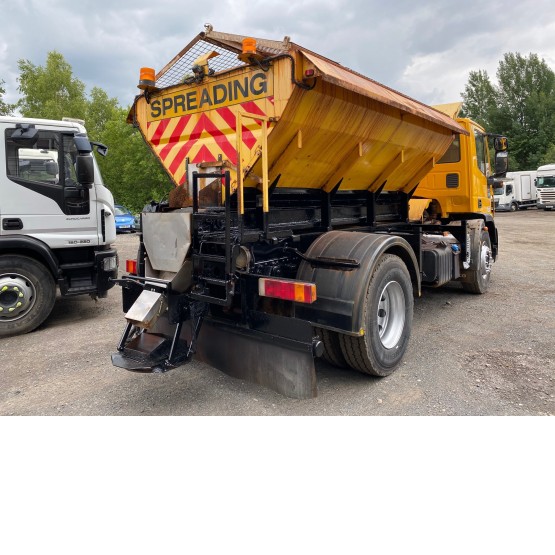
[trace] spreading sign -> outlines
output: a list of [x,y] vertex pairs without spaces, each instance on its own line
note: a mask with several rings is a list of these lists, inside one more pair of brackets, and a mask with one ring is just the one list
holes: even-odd
[[152,122],[163,119],[177,117],[193,113],[242,103],[253,100],[258,100],[273,94],[271,82],[268,78],[268,73],[258,72],[220,80],[215,80],[184,92],[178,91],[164,95],[152,100],[149,107],[148,121]]

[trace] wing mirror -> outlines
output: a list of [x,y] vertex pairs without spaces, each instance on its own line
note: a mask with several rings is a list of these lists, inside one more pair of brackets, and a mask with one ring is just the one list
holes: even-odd
[[508,170],[508,154],[506,150],[504,151],[496,151],[495,156],[495,176],[501,177],[505,175]]
[[94,181],[94,163],[91,153],[87,154],[78,154],[76,161],[76,171],[78,183],[89,188],[93,187]]

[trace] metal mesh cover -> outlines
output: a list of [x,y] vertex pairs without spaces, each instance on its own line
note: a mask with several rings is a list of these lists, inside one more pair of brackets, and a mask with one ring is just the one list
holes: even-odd
[[162,73],[158,77],[155,85],[159,88],[164,88],[182,83],[185,77],[193,75],[192,70],[193,64],[198,57],[215,50],[219,55],[209,60],[209,66],[216,73],[247,65],[237,58],[237,52],[204,40],[199,40],[180,56],[175,62]]

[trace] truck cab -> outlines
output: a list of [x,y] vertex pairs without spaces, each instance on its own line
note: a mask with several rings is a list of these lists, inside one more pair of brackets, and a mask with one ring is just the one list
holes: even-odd
[[[114,203],[112,194],[105,186],[84,126],[77,121],[60,121],[7,117],[0,118],[0,336],[27,332],[35,328],[47,318],[54,304],[56,286],[65,295],[89,294],[93,297],[104,297],[113,284],[109,279],[117,277],[117,252],[111,246],[115,239]],[[97,144],[97,151],[104,152],[106,147]]]
[[513,212],[522,209],[526,209],[532,207],[536,207],[537,200],[536,181],[536,171],[520,171],[516,172],[508,172],[504,178],[500,179],[494,179],[494,189],[495,211],[509,211]]
[[495,211],[516,211],[517,207],[515,199],[514,184],[514,180],[510,179],[494,180],[494,193]]
[[445,217],[454,213],[474,213],[493,214],[491,193],[488,180],[492,175],[489,162],[490,158],[488,140],[488,135],[484,129],[469,118],[454,118],[469,134],[456,137],[446,152],[436,163],[426,177],[421,180],[413,196],[432,199],[429,212]]
[[555,209],[555,164],[541,165],[537,170],[536,186],[537,194],[537,205],[538,209],[551,210]]

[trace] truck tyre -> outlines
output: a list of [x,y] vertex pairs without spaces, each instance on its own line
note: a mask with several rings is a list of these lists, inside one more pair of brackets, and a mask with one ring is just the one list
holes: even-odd
[[53,277],[46,267],[32,258],[20,255],[5,255],[0,257],[0,337],[27,333],[38,327],[51,313],[56,297],[56,287]]
[[515,212],[518,211],[519,208],[517,204],[513,202],[510,206],[510,210],[511,212]]
[[386,376],[392,373],[402,358],[407,348],[411,332],[413,313],[413,295],[410,275],[404,262],[397,256],[386,254],[381,257],[373,271],[367,290],[364,309],[365,335],[358,337],[354,337],[342,334],[339,335],[344,358],[353,369],[376,376]]
[[349,366],[346,361],[341,348],[340,333],[321,328],[316,328],[316,331],[322,340],[324,347],[324,351],[322,358],[331,365],[344,368]]
[[493,257],[490,237],[488,232],[481,228],[476,228],[471,230],[471,260],[476,262],[472,264],[472,268],[466,271],[466,276],[462,284],[464,290],[474,294],[483,294],[487,291],[491,277],[491,272],[493,261]]

